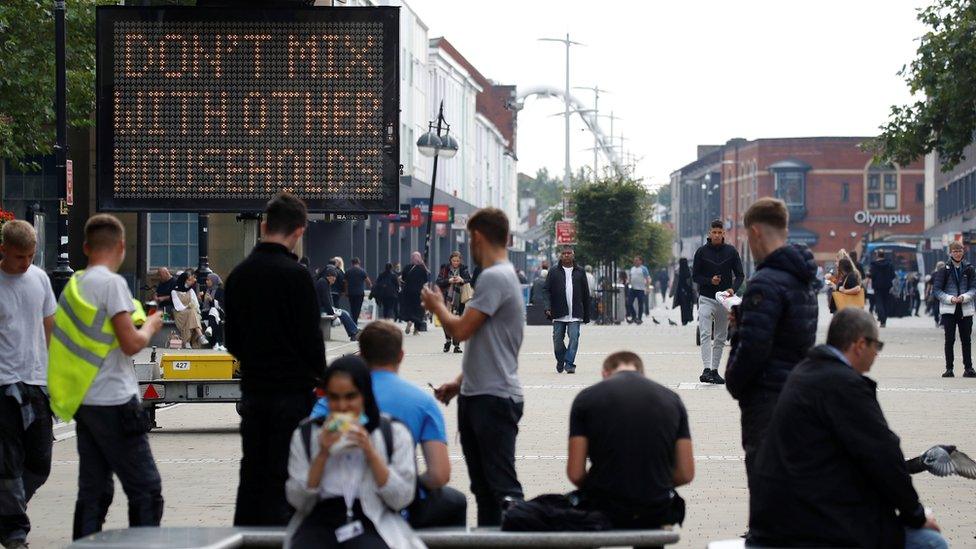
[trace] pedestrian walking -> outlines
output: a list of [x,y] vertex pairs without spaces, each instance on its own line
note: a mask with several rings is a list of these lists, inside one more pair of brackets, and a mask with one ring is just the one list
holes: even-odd
[[645,312],[646,302],[646,293],[651,286],[651,282],[646,268],[643,264],[643,260],[641,256],[634,256],[633,264],[628,273],[629,283],[629,288],[626,295],[627,303],[627,309],[630,316],[627,320],[628,323],[642,324],[642,319]]
[[[471,277],[467,266],[463,264],[460,252],[454,251],[450,256],[448,264],[441,265],[436,283],[440,287],[446,304],[454,315],[461,316],[466,302],[470,295],[470,286]],[[442,352],[447,353],[451,348],[453,342],[454,353],[461,353],[460,341],[450,336],[445,327],[444,332],[446,340]],[[467,284],[469,289],[464,290]]]
[[692,264],[693,274],[692,278],[698,287],[698,313],[700,337],[700,348],[703,370],[699,381],[706,383],[723,384],[724,380],[718,372],[726,340],[728,336],[728,312],[719,302],[716,297],[720,292],[730,297],[738,291],[744,279],[744,275],[740,256],[735,247],[725,243],[725,231],[724,224],[720,219],[711,221],[708,242],[696,251]]
[[425,312],[421,304],[421,290],[429,282],[430,274],[421,254],[416,251],[411,253],[411,264],[406,267],[401,275],[401,279],[403,283],[400,302],[400,310],[401,318],[407,322],[405,331],[409,334],[412,326],[415,336],[426,329]]
[[744,216],[750,250],[757,263],[756,271],[750,279],[740,307],[736,309],[736,331],[726,371],[727,387],[730,393],[739,403],[741,414],[741,431],[747,477],[750,483],[754,475],[755,458],[764,437],[778,396],[790,372],[806,355],[815,342],[818,316],[816,266],[813,255],[805,245],[787,245],[788,209],[783,201],[767,197],[759,199],[749,207]]
[[662,302],[666,308],[668,294],[668,290],[670,285],[670,278],[667,266],[661,268],[657,270],[656,283],[657,289],[660,293]]
[[353,320],[358,323],[365,296],[365,290],[372,287],[372,281],[365,270],[362,268],[360,259],[357,257],[352,257],[350,268],[346,271],[345,276],[346,291],[350,304],[350,314]]
[[[590,295],[588,282],[584,271],[575,262],[575,254],[572,247],[564,246],[560,254],[560,265],[548,271],[542,292],[543,306],[547,317],[553,321],[553,341],[557,373],[575,374],[576,369],[575,361],[578,349],[581,325],[590,321]],[[569,341],[568,348],[565,341],[568,334]]]
[[942,377],[954,377],[954,353],[955,335],[958,330],[962,351],[964,370],[963,377],[976,377],[976,372],[973,368],[971,353],[973,318],[976,308],[974,301],[976,297],[976,269],[964,259],[965,249],[961,243],[954,241],[949,244],[949,258],[943,269],[933,275],[933,293],[938,302],[945,335],[944,351],[946,368]]
[[234,521],[234,526],[284,526],[294,512],[285,497],[290,442],[292,433],[300,421],[307,417],[315,401],[313,389],[324,373],[325,357],[317,295],[309,271],[300,265],[293,251],[304,236],[307,220],[306,204],[285,191],[268,202],[261,226],[262,240],[228,277],[225,289],[227,319],[225,330],[227,348],[240,362],[242,455]]
[[48,275],[33,263],[38,238],[32,225],[22,220],[14,220],[3,224],[0,240],[0,355],[0,479],[0,544],[9,549],[27,547],[26,540],[31,528],[27,507],[33,495],[47,480],[51,467],[53,432],[53,423],[47,390],[48,345],[53,328],[56,303]]
[[160,478],[147,437],[150,425],[141,403],[137,381],[130,357],[144,349],[161,326],[161,315],[158,311],[147,318],[139,302],[133,299],[125,279],[116,273],[126,257],[125,228],[115,216],[100,214],[90,218],[85,225],[83,250],[88,258],[87,268],[74,274],[60,296],[49,349],[48,378],[52,409],[64,422],[74,418],[79,461],[78,488],[72,531],[72,539],[79,539],[101,530],[114,494],[113,474],[117,476],[128,498],[128,521],[130,527],[159,526],[164,508]]
[[508,260],[509,222],[504,212],[494,207],[477,210],[470,218],[467,225],[472,257],[483,269],[478,279],[475,295],[468,303],[462,317],[451,314],[439,292],[423,289],[423,304],[437,316],[452,336],[469,343],[462,361],[462,375],[435,389],[435,396],[446,405],[458,394],[458,426],[472,491],[477,503],[478,526],[498,526],[501,521],[502,507],[506,499],[523,499],[523,492],[515,471],[515,442],[524,405],[522,388],[518,378],[518,353],[522,343],[525,320],[525,305],[514,267]]
[[877,259],[871,262],[868,277],[870,278],[874,293],[874,308],[881,328],[886,327],[886,323],[892,304],[892,299],[891,292],[896,275],[891,261],[887,258],[884,250],[878,250],[876,255]]
[[379,274],[375,283],[372,288],[370,295],[381,309],[382,319],[391,319],[395,318],[396,310],[396,303],[398,296],[399,283],[397,275],[394,274],[393,263],[387,263],[383,272]]
[[687,258],[680,258],[679,262],[678,271],[674,279],[670,294],[673,298],[672,307],[680,309],[681,321],[682,327],[693,321],[693,305],[695,301],[695,291],[693,285],[691,270],[688,264]]
[[934,293],[934,282],[936,277],[945,267],[945,261],[939,261],[936,265],[935,269],[926,276],[925,287],[925,291],[928,313],[933,316],[936,328],[941,326],[940,302],[936,297]]

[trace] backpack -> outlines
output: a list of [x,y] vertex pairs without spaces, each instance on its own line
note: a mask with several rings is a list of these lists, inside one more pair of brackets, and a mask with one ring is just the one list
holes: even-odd
[[580,505],[578,494],[574,492],[566,495],[560,494],[545,494],[531,500],[515,502],[505,510],[500,530],[507,531],[534,532],[573,531],[601,531],[613,529],[611,521],[604,513],[594,510],[589,510]]

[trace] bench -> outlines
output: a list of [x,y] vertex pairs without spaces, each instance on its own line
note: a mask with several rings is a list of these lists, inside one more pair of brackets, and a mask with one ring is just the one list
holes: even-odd
[[[548,547],[552,548],[565,547],[589,548],[611,546],[661,547],[679,542],[678,532],[666,530],[618,530],[598,532],[502,532],[495,528],[462,529],[457,527],[417,530],[418,535],[429,547],[449,548]],[[76,541],[68,549],[119,549],[137,547],[141,549],[226,549],[260,547],[281,547],[285,538],[285,529],[277,528],[194,527],[165,527],[155,528],[140,527],[100,532]]]

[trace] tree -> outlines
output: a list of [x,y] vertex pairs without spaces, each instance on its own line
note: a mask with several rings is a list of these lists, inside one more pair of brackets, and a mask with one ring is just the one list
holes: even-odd
[[624,257],[638,248],[638,235],[648,216],[648,192],[640,183],[631,179],[617,176],[610,176],[578,187],[573,194],[578,245],[577,254],[588,260],[608,264]]
[[932,151],[937,151],[944,170],[949,170],[964,159],[964,149],[972,142],[976,125],[976,2],[969,0],[935,0],[933,5],[919,10],[918,19],[931,29],[920,39],[916,58],[910,65],[901,69],[898,74],[904,77],[913,95],[920,94],[925,98],[910,105],[892,106],[889,120],[882,128],[882,134],[867,146],[881,159],[905,165]]
[[660,204],[661,205],[670,208],[671,204],[671,189],[670,185],[666,184],[665,185],[658,187],[658,189],[651,194],[651,202]]
[[[55,50],[53,2],[36,0],[5,0],[0,6],[0,112],[0,157],[10,159],[19,170],[31,167],[31,163],[23,163],[28,156],[48,154],[52,151],[55,139]],[[66,62],[67,110],[69,125],[76,127],[91,126],[94,107],[95,41],[95,0],[66,0]]]
[[537,211],[542,212],[554,205],[561,204],[563,191],[562,180],[551,177],[546,168],[540,168],[537,172],[534,178],[528,176],[524,174],[519,174],[518,187],[519,198],[526,198],[531,197],[536,199]]
[[662,224],[649,221],[643,221],[638,228],[634,242],[634,246],[629,255],[642,255],[645,259],[645,263],[651,270],[667,266],[671,257],[671,249],[672,235],[670,230]]

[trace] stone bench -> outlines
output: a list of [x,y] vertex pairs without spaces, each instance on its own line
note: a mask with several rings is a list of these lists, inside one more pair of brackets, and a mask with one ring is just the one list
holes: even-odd
[[[615,546],[661,547],[679,542],[678,532],[666,530],[619,530],[596,532],[502,532],[495,528],[461,529],[457,528],[418,529],[417,534],[429,547],[450,548],[546,547],[553,548],[569,547],[588,548]],[[104,531],[76,541],[68,549],[119,549],[137,547],[141,549],[226,549],[260,547],[282,547],[286,532],[281,528],[189,527],[171,527],[149,528],[144,527]]]

